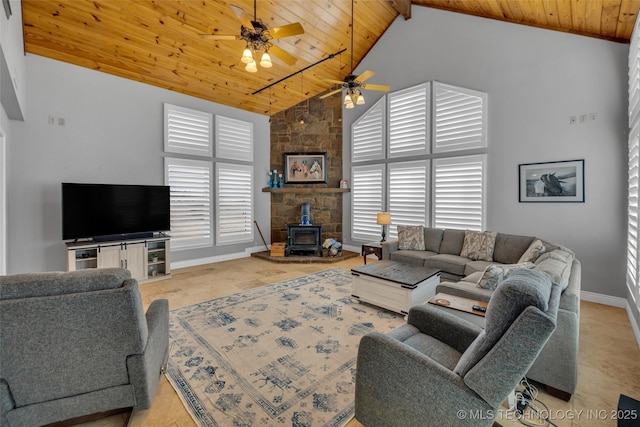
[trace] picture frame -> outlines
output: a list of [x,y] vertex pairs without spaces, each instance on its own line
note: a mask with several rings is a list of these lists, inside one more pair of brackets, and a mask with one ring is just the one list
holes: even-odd
[[289,152],[284,154],[284,182],[289,184],[296,183],[328,183],[328,158],[326,152]]
[[519,175],[519,202],[562,202],[585,203],[585,196],[584,159],[576,160],[558,161],[522,164],[518,165]]

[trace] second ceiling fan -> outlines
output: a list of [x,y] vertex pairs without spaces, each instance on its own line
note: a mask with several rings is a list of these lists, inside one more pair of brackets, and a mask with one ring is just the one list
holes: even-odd
[[334,79],[323,79],[324,81],[335,84],[340,84],[340,88],[329,92],[321,96],[320,99],[326,98],[336,93],[346,90],[344,104],[347,109],[352,109],[356,104],[361,105],[365,103],[364,97],[362,93],[362,89],[388,92],[391,88],[390,86],[377,84],[365,84],[364,82],[375,75],[374,71],[367,70],[357,76],[353,74],[354,36],[354,0],[352,0],[351,29],[351,63],[350,74],[345,77],[342,81]]
[[257,2],[254,0],[254,17],[252,21],[242,8],[234,5],[229,5],[241,23],[240,35],[199,34],[203,37],[216,40],[242,40],[246,43],[241,60],[243,63],[247,64],[245,69],[250,72],[257,72],[256,62],[252,55],[263,52],[259,64],[264,68],[270,68],[272,65],[269,53],[270,53],[290,66],[296,63],[297,59],[287,52],[277,46],[272,44],[271,40],[278,39],[299,34],[303,34],[304,30],[301,24],[297,22],[274,28],[269,29],[267,25],[257,18]]

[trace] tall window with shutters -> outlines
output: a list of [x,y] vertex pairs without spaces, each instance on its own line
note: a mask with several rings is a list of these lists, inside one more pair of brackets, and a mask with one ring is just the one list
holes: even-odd
[[170,186],[171,249],[176,250],[209,247],[213,245],[213,236],[211,227],[212,201],[211,183],[212,179],[212,163],[208,161],[184,159],[165,157],[165,183]]
[[[214,119],[212,114],[169,104],[164,105],[165,118],[165,183],[171,187],[171,218],[172,250],[190,249],[253,241],[253,123],[216,115],[214,136]],[[212,143],[215,138],[215,157]],[[214,163],[216,175],[213,176]]]
[[[484,227],[485,176],[487,137],[487,93],[435,82],[430,82],[387,94],[352,124],[352,194],[352,239],[357,240],[370,240],[379,238],[380,226],[376,224],[376,212],[390,211],[393,223],[388,232],[391,238],[397,237],[397,224],[480,230]],[[355,186],[369,181],[372,169],[381,175],[382,187],[376,191],[372,185],[359,189]]]
[[216,244],[221,245],[227,244],[249,242],[253,240],[253,165],[253,123],[217,115],[216,120],[216,157],[221,160],[216,165],[216,187],[217,193],[216,216]]
[[629,55],[629,86],[628,102],[629,126],[630,130],[628,141],[628,226],[627,249],[627,268],[626,283],[631,300],[629,304],[634,307],[636,319],[640,316],[640,295],[639,270],[640,266],[639,239],[639,224],[640,210],[639,201],[640,157],[640,19],[636,21],[630,42]]

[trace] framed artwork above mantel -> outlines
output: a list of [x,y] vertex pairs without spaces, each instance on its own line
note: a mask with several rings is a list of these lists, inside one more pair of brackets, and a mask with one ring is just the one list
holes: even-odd
[[284,183],[289,184],[324,183],[325,185],[328,181],[328,157],[326,152],[289,152],[283,154],[284,172]]

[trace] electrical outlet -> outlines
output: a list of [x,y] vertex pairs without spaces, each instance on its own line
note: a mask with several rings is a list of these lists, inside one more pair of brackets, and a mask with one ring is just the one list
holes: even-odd
[[570,116],[570,124],[576,124],[576,118],[577,120],[576,116]]
[[593,112],[595,113],[590,113],[589,120],[591,121],[595,121],[597,116],[597,113]]
[[55,125],[56,123],[56,118],[53,116],[49,116],[48,119],[48,124],[51,125]]
[[65,118],[61,117],[59,118],[58,119],[58,125],[64,127],[66,123],[66,122]]
[[586,114],[582,114],[579,119],[580,123],[585,123],[587,118],[587,115]]

